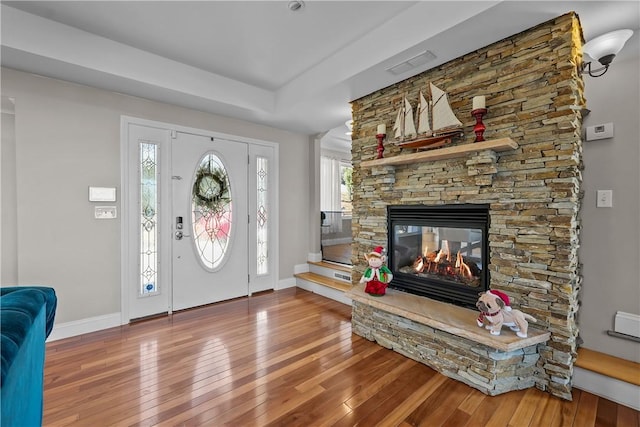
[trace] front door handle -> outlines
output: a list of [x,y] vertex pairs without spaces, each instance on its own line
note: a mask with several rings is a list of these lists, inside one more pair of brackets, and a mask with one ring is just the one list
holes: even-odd
[[175,232],[175,239],[178,240],[182,240],[184,236],[185,237],[191,237],[188,235],[183,234],[183,231],[179,230]]

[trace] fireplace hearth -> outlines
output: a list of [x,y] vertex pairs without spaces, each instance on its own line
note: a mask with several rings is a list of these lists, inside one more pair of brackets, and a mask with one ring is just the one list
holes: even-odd
[[395,289],[465,307],[474,308],[478,293],[488,290],[488,245],[489,207],[483,204],[460,204],[456,205],[409,205],[388,207],[389,266],[395,277],[389,286]]

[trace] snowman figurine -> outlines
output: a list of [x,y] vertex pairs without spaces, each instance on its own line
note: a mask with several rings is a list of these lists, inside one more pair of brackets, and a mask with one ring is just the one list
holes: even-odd
[[365,292],[373,296],[380,296],[385,295],[387,286],[393,278],[392,272],[384,264],[386,257],[382,253],[384,249],[382,246],[377,246],[373,251],[368,254],[365,254],[365,258],[369,266],[364,272],[360,280],[360,283],[366,283]]

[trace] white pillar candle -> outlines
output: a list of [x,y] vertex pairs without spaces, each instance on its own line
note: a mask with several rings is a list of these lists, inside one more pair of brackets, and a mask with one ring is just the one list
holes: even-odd
[[377,127],[377,134],[386,134],[386,124],[379,124]]
[[473,99],[472,105],[472,110],[481,109],[485,109],[485,96],[474,96]]

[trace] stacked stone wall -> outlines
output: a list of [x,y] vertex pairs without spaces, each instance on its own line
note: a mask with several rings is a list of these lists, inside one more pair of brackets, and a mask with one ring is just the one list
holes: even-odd
[[[352,142],[354,196],[353,205],[353,282],[357,283],[365,266],[364,255],[378,245],[387,246],[387,206],[401,204],[443,204],[490,203],[489,256],[490,288],[503,290],[511,297],[512,305],[536,317],[538,326],[551,332],[551,340],[539,350],[540,357],[537,361],[536,386],[558,396],[571,400],[571,384],[576,351],[578,298],[581,282],[578,259],[582,153],[581,112],[584,107],[583,82],[578,67],[581,57],[582,33],[577,15],[569,13],[352,102],[354,124]],[[360,162],[376,158],[376,128],[381,123],[392,129],[396,109],[405,96],[415,106],[420,90],[426,91],[430,81],[446,91],[453,110],[464,125],[465,136],[451,144],[471,144],[474,139],[473,126],[475,122],[470,113],[473,96],[486,95],[487,113],[485,139],[511,138],[519,145],[518,149],[500,152],[487,151],[450,159],[390,167],[361,168]],[[384,156],[393,157],[402,151],[390,141],[386,141]]]
[[412,359],[425,364],[449,377],[465,383],[489,395],[495,395],[510,391],[529,388],[535,385],[537,369],[536,364],[539,359],[538,344],[511,351],[501,351],[476,342],[373,307],[369,305],[353,301],[353,329],[354,333],[400,353]]

